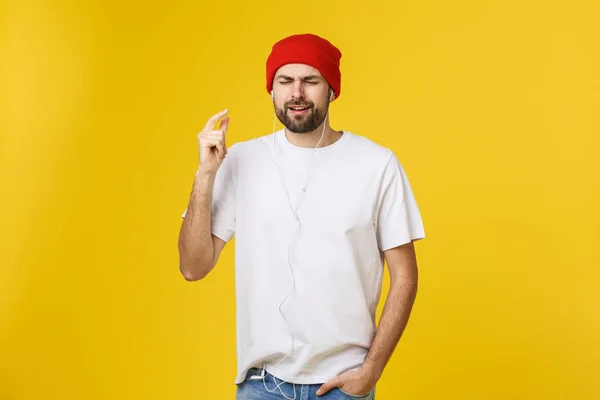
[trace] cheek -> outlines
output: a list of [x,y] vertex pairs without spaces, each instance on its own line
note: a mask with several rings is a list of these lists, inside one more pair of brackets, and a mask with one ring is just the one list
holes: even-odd
[[284,99],[278,100],[276,98],[275,104],[276,108],[282,111],[286,111],[285,102],[285,100]]
[[279,108],[284,108],[285,103],[289,100],[289,94],[285,92],[287,91],[281,90],[274,93],[274,102],[276,107]]
[[310,96],[314,104],[320,107],[321,108],[327,104],[329,96],[329,93],[327,92],[324,93],[320,87],[319,89],[314,91],[315,92],[310,93]]

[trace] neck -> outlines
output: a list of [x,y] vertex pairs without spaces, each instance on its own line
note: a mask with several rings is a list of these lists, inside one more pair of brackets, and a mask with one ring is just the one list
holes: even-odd
[[[313,131],[305,133],[294,133],[285,128],[285,133],[287,138],[290,143],[296,146],[306,148],[315,148],[318,143],[318,147],[325,147],[331,145],[341,138],[342,133],[334,130],[328,125],[330,124],[325,125],[325,131],[323,134],[323,128],[326,121],[324,121],[318,128]],[[321,141],[322,134],[323,136]]]

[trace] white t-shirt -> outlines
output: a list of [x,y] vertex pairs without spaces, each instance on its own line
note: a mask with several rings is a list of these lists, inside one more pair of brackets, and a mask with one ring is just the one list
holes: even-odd
[[[281,130],[274,134],[235,144],[228,149],[228,154],[216,175],[212,206],[212,233],[227,242],[236,236],[235,259],[237,346],[237,384],[242,382],[249,368],[266,365],[266,370],[284,381],[302,384],[322,383],[347,370],[358,368],[364,361],[376,329],[376,310],[381,291],[384,264],[383,251],[425,237],[421,216],[404,170],[393,152],[368,139],[346,131],[339,140],[329,146],[316,149],[293,146]],[[297,208],[298,221],[292,211],[290,200]],[[278,168],[274,156],[274,139],[275,145]]]

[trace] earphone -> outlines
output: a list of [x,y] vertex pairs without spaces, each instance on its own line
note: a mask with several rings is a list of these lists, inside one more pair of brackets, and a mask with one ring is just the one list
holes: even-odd
[[[297,212],[311,177],[311,171],[312,161],[322,140],[323,140],[328,116],[328,111],[323,122],[323,129],[322,134],[310,157],[306,181],[303,186],[295,207],[292,203],[291,197],[286,186],[282,170],[277,159],[275,127],[276,125],[276,114],[274,111],[273,130],[273,157],[278,170],[282,186],[288,199],[289,205],[298,225],[290,241],[288,249],[288,263],[292,276],[293,286],[288,294],[279,305],[279,311],[287,324],[292,340],[291,351],[278,361],[275,367],[275,371],[278,365],[284,360],[292,355],[294,350],[294,345],[295,339],[294,334],[288,321],[281,309],[283,305],[293,293],[296,287],[295,275],[291,260],[291,250],[295,239],[300,230],[301,222]],[[262,378],[263,384],[266,390],[271,393],[278,389],[285,398],[289,400],[296,400],[296,395],[295,382],[293,384],[294,398],[289,398],[280,387],[285,381],[278,383],[273,376],[275,387],[271,390],[266,386],[265,377],[265,366],[263,362],[263,367],[261,375],[256,377],[257,380]],[[331,102],[334,96],[335,92],[331,90],[329,100]],[[271,89],[271,97],[274,102],[274,91]]]

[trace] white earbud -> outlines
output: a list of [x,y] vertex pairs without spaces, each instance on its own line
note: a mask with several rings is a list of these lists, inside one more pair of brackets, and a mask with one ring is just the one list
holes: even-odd
[[274,102],[274,92],[272,89],[271,92],[272,99]]
[[334,91],[331,91],[330,94],[329,101],[331,102],[333,99],[334,95]]

